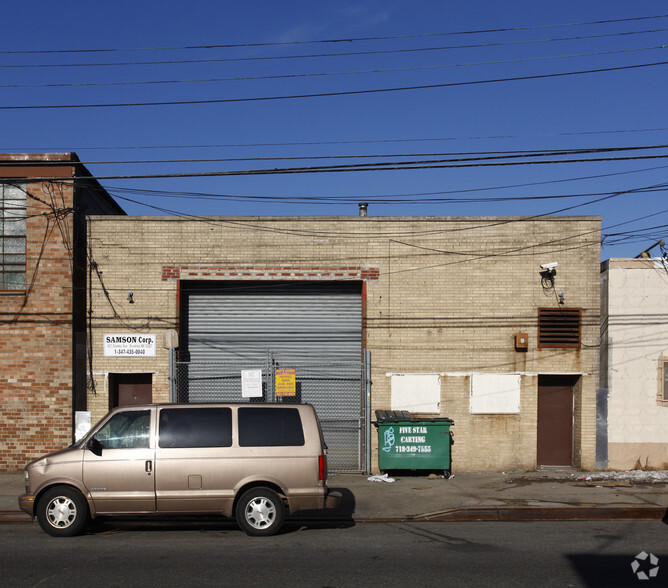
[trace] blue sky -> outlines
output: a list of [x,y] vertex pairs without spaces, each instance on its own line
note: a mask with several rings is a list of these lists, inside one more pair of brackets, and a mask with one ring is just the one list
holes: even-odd
[[[355,2],[193,1],[39,2],[11,4],[0,44],[0,152],[74,151],[129,214],[250,215],[357,215],[357,201],[368,201],[370,216],[601,215],[604,238],[602,258],[634,256],[666,235],[668,204],[663,187],[668,177],[668,111],[666,101],[668,62],[668,5],[660,1],[627,2],[445,1],[372,0]],[[323,166],[348,166],[342,171],[324,171]]]

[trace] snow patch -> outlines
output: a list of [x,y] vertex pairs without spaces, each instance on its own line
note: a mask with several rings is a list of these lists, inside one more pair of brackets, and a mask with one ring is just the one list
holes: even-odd
[[585,475],[579,474],[575,474],[570,477],[573,479],[588,481],[601,481],[605,480],[620,481],[625,481],[639,483],[668,483],[668,470],[651,470],[647,471],[641,470],[630,470],[628,471],[616,471],[589,473]]

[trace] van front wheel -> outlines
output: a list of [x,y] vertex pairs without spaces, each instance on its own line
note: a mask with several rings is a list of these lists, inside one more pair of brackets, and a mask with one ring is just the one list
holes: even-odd
[[285,516],[285,505],[277,493],[268,488],[258,487],[245,492],[238,501],[236,508],[236,520],[241,529],[251,536],[269,536],[275,534],[282,526]]
[[37,517],[39,524],[44,531],[50,535],[58,537],[74,536],[80,534],[87,527],[89,516],[88,505],[83,495],[76,489],[65,486],[57,486],[46,491],[39,501],[37,509]]

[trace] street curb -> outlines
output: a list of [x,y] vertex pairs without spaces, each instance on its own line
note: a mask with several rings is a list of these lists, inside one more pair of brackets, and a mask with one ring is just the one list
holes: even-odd
[[668,516],[668,509],[658,506],[642,506],[638,507],[529,507],[458,508],[413,516],[411,520],[420,521],[487,521],[584,520],[627,519],[662,519]]
[[21,511],[0,511],[0,522],[29,522],[33,519],[27,514]]
[[[332,517],[320,517],[316,516],[305,518],[295,517],[287,520],[292,523],[305,523],[324,522],[329,523],[348,522],[472,522],[497,521],[501,522],[520,521],[560,521],[634,519],[643,520],[668,520],[668,509],[658,506],[641,506],[636,507],[499,507],[457,508],[428,513],[392,517],[378,516],[353,516],[347,519]],[[21,511],[0,511],[0,522],[32,522],[32,517]]]
[[319,517],[305,519],[297,516],[290,522],[328,522],[332,523],[341,522],[369,523],[378,522],[475,522],[496,521],[500,522],[523,521],[565,521],[588,520],[621,520],[625,519],[648,520],[664,520],[668,523],[668,509],[661,506],[618,507],[579,507],[477,507],[455,508],[436,512],[399,516],[353,516],[347,519]]

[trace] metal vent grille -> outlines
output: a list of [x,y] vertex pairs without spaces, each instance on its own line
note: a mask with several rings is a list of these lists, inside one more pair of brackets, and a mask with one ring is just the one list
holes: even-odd
[[579,348],[581,344],[581,309],[557,308],[540,308],[538,311],[538,348]]

